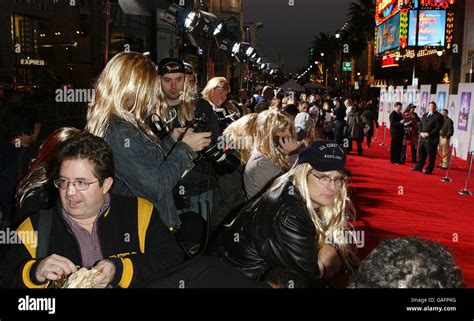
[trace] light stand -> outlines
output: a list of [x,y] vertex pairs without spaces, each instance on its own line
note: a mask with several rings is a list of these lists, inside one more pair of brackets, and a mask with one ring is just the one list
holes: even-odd
[[383,129],[383,135],[382,142],[378,145],[382,146],[385,146],[386,129],[386,127],[385,122],[382,123]]
[[468,172],[465,184],[465,188],[464,189],[459,191],[460,196],[461,195],[465,195],[472,196],[472,191],[471,193],[468,189],[468,185],[470,177],[472,165],[472,162],[474,151],[470,151],[472,152],[469,152],[470,157],[469,166]]
[[449,154],[449,157],[448,164],[445,176],[440,180],[443,182],[447,182],[451,183],[453,181],[448,175],[452,160],[453,145],[449,146],[451,147]]

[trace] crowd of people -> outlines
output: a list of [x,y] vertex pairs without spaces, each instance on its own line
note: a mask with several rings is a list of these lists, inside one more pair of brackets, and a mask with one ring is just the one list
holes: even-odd
[[[95,82],[95,96],[87,111],[87,123],[83,131],[73,128],[61,128],[51,133],[43,144],[30,151],[40,126],[37,118],[14,111],[8,121],[9,139],[0,150],[2,189],[2,225],[17,231],[22,241],[11,245],[0,264],[0,286],[37,288],[75,272],[78,267],[94,268],[101,272],[94,281],[94,287],[178,287],[183,279],[189,287],[287,287],[291,284],[303,287],[325,287],[343,273],[356,274],[360,262],[351,244],[342,235],[350,235],[355,214],[347,189],[351,173],[344,167],[355,140],[358,156],[363,154],[362,143],[365,137],[369,148],[376,124],[378,108],[375,101],[359,100],[288,94],[267,85],[253,96],[241,89],[232,101],[227,98],[233,90],[224,76],[210,79],[200,93],[197,87],[198,76],[193,67],[176,58],[166,58],[156,64],[147,56],[132,51],[113,56]],[[462,275],[459,271],[454,282],[439,281],[435,286],[444,287],[462,286]],[[429,277],[447,278],[444,270],[429,271]],[[425,155],[420,152],[420,164],[432,150],[427,143]],[[23,238],[38,231],[32,239]],[[459,270],[452,259],[452,270]],[[403,285],[423,286],[414,282]]]

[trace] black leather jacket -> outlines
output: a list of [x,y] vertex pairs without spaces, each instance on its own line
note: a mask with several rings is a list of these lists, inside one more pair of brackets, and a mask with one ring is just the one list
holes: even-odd
[[219,237],[218,246],[219,256],[226,261],[233,265],[243,273],[249,277],[260,280],[267,271],[274,267],[280,267],[294,269],[312,280],[319,278],[317,237],[316,230],[307,210],[304,201],[296,188],[292,185],[291,181],[288,181],[278,189],[264,195],[254,204],[243,209],[229,227],[224,230]]

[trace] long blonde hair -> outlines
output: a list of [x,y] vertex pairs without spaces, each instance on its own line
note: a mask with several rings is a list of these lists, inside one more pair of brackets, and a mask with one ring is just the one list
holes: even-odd
[[307,131],[305,136],[303,140],[302,139],[302,144],[305,148],[306,147],[312,144],[315,140],[320,138],[316,130],[316,123],[313,117],[310,117],[310,124]]
[[251,154],[254,144],[256,132],[256,121],[259,113],[252,113],[244,116],[240,118],[236,121],[232,123],[224,130],[223,135],[225,142],[231,143],[236,151],[237,151],[240,157],[242,164],[246,164],[250,158]]
[[217,88],[221,88],[225,90],[230,91],[230,87],[225,77],[214,77],[209,80],[206,85],[202,92],[202,95],[204,99],[210,102],[210,96],[213,90]]
[[130,123],[145,134],[151,139],[158,140],[149,126],[149,120],[153,111],[159,105],[161,97],[157,94],[159,92],[160,84],[155,64],[149,58],[142,54],[137,52],[121,52],[113,57],[105,67],[95,84],[95,94],[94,99],[91,105],[88,109],[86,131],[103,138],[108,130],[110,118],[113,114]]
[[[195,102],[197,91],[197,85],[190,83],[191,75],[197,82],[197,76],[193,71],[193,74],[184,76],[184,88],[183,92],[180,96],[180,100],[179,107],[177,113],[178,120],[181,126],[184,127],[190,121],[194,120],[195,108]],[[162,76],[159,76],[158,87],[158,103],[154,109],[153,112],[157,114],[162,119],[166,121],[170,121],[168,111],[169,113],[169,108],[166,97],[164,93],[162,88],[161,81]]]
[[[292,182],[294,187],[299,191],[305,203],[307,211],[314,224],[317,234],[318,249],[327,244],[326,239],[336,234],[344,235],[344,233],[352,233],[352,227],[348,218],[348,211],[352,210],[350,200],[348,196],[347,183],[343,183],[336,197],[334,204],[329,206],[322,206],[315,211],[310,192],[307,182],[308,176],[313,169],[309,163],[304,163],[293,166],[288,172],[277,178],[262,197],[279,188],[288,181]],[[333,244],[338,244],[343,262],[348,269],[353,273],[353,267],[350,258],[351,251],[349,245],[345,241],[340,238],[331,238]]]
[[18,207],[21,207],[25,199],[36,193],[55,176],[59,168],[59,163],[53,159],[58,150],[63,146],[65,142],[78,136],[82,132],[78,129],[70,127],[64,127],[56,130],[50,134],[40,148],[35,159],[29,168],[28,172],[20,182],[17,188],[15,198]]
[[285,171],[291,166],[288,162],[287,156],[280,152],[275,145],[274,138],[279,131],[289,130],[294,139],[296,136],[294,126],[294,120],[289,116],[281,111],[272,109],[267,111],[259,116],[257,121],[255,149],[270,160],[272,161],[272,163],[283,171]]

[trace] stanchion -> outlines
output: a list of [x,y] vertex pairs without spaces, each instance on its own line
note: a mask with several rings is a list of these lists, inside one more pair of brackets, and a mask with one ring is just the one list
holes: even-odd
[[373,125],[375,126],[375,137],[373,139],[376,143],[378,140],[378,130],[377,126]]
[[453,145],[451,145],[450,148],[448,164],[446,171],[445,177],[442,178],[441,181],[446,182],[452,182],[452,180],[448,175],[451,164],[452,159]]
[[378,145],[382,146],[385,146],[386,129],[386,126],[384,122],[382,123],[383,129],[383,141]]
[[473,155],[474,151],[472,151],[468,154],[470,155],[469,167],[464,189],[459,191],[459,194],[463,195],[467,195],[471,196],[472,194],[468,189],[468,185],[470,177],[471,172]]

